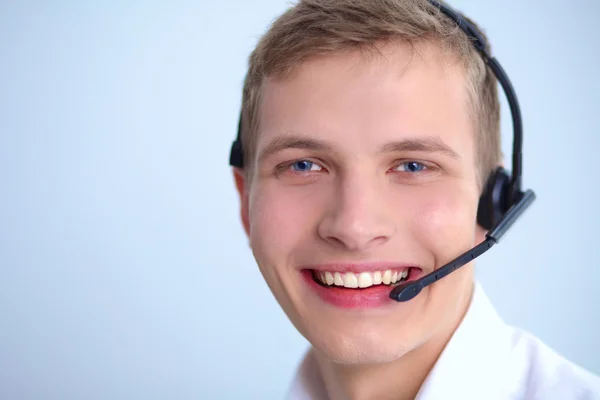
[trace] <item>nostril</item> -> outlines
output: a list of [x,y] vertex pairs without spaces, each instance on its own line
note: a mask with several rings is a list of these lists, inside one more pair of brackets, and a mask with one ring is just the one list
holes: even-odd
[[329,236],[324,239],[336,246],[341,247],[347,247],[346,243],[340,239],[334,236]]

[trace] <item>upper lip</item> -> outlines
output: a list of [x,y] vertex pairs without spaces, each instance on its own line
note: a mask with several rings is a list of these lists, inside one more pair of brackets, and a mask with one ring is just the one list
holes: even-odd
[[358,273],[363,272],[371,272],[389,270],[400,270],[412,267],[422,269],[422,268],[415,264],[396,262],[369,262],[367,263],[330,263],[306,266],[304,269],[308,269],[320,271],[339,272],[341,273],[348,272]]

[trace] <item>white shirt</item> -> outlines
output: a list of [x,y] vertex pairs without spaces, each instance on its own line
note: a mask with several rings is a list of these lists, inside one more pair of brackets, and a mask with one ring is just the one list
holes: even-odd
[[[479,284],[476,283],[472,301],[465,316],[423,384],[415,400],[464,399],[487,400],[600,400],[600,377],[565,359],[529,333],[504,323]],[[324,400],[328,399],[314,359],[307,354],[299,366],[288,393],[287,400]]]

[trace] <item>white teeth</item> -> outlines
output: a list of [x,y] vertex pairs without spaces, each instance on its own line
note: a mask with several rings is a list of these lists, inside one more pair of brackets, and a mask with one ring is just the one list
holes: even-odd
[[314,276],[324,284],[331,286],[333,285],[342,287],[353,288],[366,288],[375,285],[385,284],[387,285],[394,284],[408,277],[408,269],[401,271],[394,271],[390,270],[370,272],[362,272],[358,274],[350,272],[345,273],[324,271],[316,271]]
[[351,272],[346,272],[343,277],[344,285],[345,287],[350,288],[357,288],[358,286],[358,280],[356,276],[356,275]]
[[344,284],[341,274],[339,272],[335,272],[334,277],[334,284],[337,286],[343,286]]
[[364,288],[369,287],[373,285],[373,278],[371,273],[366,272],[362,272],[359,276],[358,281],[358,285],[360,288]]
[[328,285],[332,285],[334,282],[334,278],[332,274],[333,273],[327,272],[325,274],[326,282]]
[[382,283],[382,274],[380,271],[376,271],[373,275],[373,284],[377,285]]
[[386,270],[383,275],[383,276],[382,280],[385,285],[386,283],[386,285],[391,283],[391,280],[392,274],[391,270]]

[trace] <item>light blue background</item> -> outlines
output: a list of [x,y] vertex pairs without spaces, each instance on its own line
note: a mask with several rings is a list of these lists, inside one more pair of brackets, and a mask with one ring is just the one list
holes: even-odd
[[[281,398],[307,342],[290,326],[256,269],[238,218],[238,202],[227,162],[229,147],[235,133],[247,56],[269,23],[289,5],[284,0],[159,2],[3,1],[0,7],[0,399],[180,399]],[[486,28],[498,57],[513,81],[523,108],[525,132],[525,186],[535,190],[539,199],[499,246],[481,258],[477,269],[487,291],[505,319],[535,333],[564,356],[600,374],[600,265],[597,260],[600,219],[600,170],[598,166],[600,98],[600,3],[596,0],[494,1],[456,0],[452,3]],[[510,155],[511,127],[506,106],[504,115],[505,149]]]

